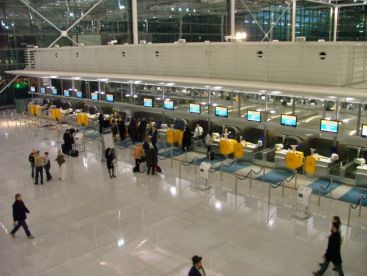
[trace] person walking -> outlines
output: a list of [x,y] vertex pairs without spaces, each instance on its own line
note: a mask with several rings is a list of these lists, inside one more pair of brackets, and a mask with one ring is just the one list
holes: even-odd
[[15,197],[15,202],[14,202],[12,207],[13,211],[13,215],[14,227],[10,233],[13,238],[15,238],[15,234],[21,226],[24,230],[28,238],[29,239],[33,239],[33,237],[30,232],[27,224],[26,221],[27,216],[26,213],[30,213],[30,212],[25,205],[21,197],[21,194],[16,194]]
[[202,264],[202,257],[196,255],[192,257],[192,262],[193,264],[189,272],[188,276],[205,276],[206,274]]
[[187,152],[189,148],[191,145],[191,140],[193,135],[190,130],[189,127],[186,127],[185,131],[183,132],[182,145],[182,150]]
[[31,167],[31,177],[34,178],[35,176],[35,159],[34,161],[36,154],[36,150],[34,149],[32,149],[32,152],[30,154],[28,159],[30,163]]
[[59,180],[63,180],[65,179],[64,177],[65,163],[65,161],[66,163],[65,158],[61,150],[59,149],[57,154],[57,158],[54,160],[58,163],[59,169]]
[[114,168],[115,158],[116,160],[114,149],[110,148],[107,148],[105,152],[105,156],[108,170],[110,177],[111,178],[116,177]]
[[328,267],[331,261],[334,265],[334,270],[338,272],[339,276],[344,276],[344,273],[342,267],[342,260],[340,251],[341,249],[341,235],[339,231],[340,225],[337,221],[333,221],[331,227],[331,233],[328,240],[328,244],[327,249],[323,257],[324,258],[324,262],[320,265],[320,269],[316,272],[313,272],[313,275],[318,276],[320,276],[324,274]]
[[43,166],[45,170],[46,176],[46,180],[49,181],[52,179],[52,175],[50,173],[51,166],[51,162],[49,158],[49,154],[50,153],[46,152],[44,154],[44,164]]
[[40,176],[40,184],[43,185],[43,171],[44,159],[42,155],[41,155],[39,151],[37,151],[36,155],[34,159],[35,159],[35,172],[36,170],[35,183],[33,184],[38,185],[38,180]]
[[157,152],[154,148],[151,142],[146,141],[143,147],[144,149],[147,165],[147,175],[149,175],[151,173],[153,176],[155,173],[155,169],[158,165],[158,157]]

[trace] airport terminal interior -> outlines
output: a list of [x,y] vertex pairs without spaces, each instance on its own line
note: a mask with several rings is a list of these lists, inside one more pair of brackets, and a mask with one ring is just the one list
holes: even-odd
[[360,0],[148,0],[0,0],[0,238],[0,276],[42,275],[207,276],[318,275],[366,276],[367,246],[367,2]]

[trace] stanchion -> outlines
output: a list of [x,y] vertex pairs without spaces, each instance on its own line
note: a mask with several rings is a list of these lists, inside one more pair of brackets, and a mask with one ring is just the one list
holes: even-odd
[[181,164],[182,166],[182,161],[179,161],[179,178],[181,182],[182,169]]
[[220,178],[222,182],[223,179],[223,162],[221,162],[220,167]]
[[251,191],[253,178],[252,175],[253,171],[251,168],[249,176],[250,178],[250,189]]
[[237,195],[238,187],[238,177],[235,173],[235,195]]
[[44,134],[44,140],[47,140],[47,129],[48,127],[47,122],[45,126],[44,127],[44,131],[45,129]]

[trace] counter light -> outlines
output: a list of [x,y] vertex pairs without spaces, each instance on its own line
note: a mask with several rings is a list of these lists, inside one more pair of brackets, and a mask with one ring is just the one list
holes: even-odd
[[282,92],[280,91],[272,91],[271,94],[276,94],[274,95],[282,94]]
[[98,79],[98,81],[102,82],[106,82],[110,79],[104,78],[100,79]]
[[237,32],[235,36],[235,38],[237,41],[246,40],[247,38],[247,33],[245,32]]
[[216,90],[219,90],[223,88],[224,87],[218,86],[214,87],[212,87]]
[[133,98],[137,98],[139,96],[137,95],[133,95]]
[[80,80],[82,78],[80,77],[72,77],[72,79],[76,80]]
[[213,103],[213,104],[211,105],[215,107],[219,105],[215,103]]
[[50,78],[57,78],[59,76],[50,76]]
[[202,102],[199,104],[206,106],[208,104],[206,102]]
[[174,86],[176,84],[174,83],[167,83],[166,86]]
[[161,97],[159,97],[157,98],[155,99],[159,101],[161,100]]

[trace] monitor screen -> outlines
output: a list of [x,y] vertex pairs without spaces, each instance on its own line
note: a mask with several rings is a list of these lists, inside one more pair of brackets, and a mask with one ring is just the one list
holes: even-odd
[[201,105],[199,104],[190,104],[189,107],[189,111],[190,113],[201,114]]
[[91,93],[91,99],[97,101],[98,99],[98,93]]
[[76,97],[78,98],[82,98],[82,92],[80,91],[76,91]]
[[367,125],[365,124],[363,124],[362,127],[361,136],[363,137],[367,137]]
[[174,105],[173,101],[169,100],[165,100],[164,103],[164,109],[169,110],[174,110]]
[[321,119],[320,122],[320,130],[324,132],[337,133],[338,133],[339,129],[339,122],[334,120],[329,120]]
[[58,93],[57,89],[54,87],[52,87],[51,90],[53,95],[57,95]]
[[144,107],[153,107],[153,103],[152,99],[146,98],[144,98]]
[[281,125],[285,126],[296,127],[297,125],[297,116],[290,115],[286,115],[282,114],[281,117]]
[[70,91],[68,90],[64,90],[64,95],[65,97],[69,97],[70,95]]
[[228,108],[226,107],[215,107],[215,115],[219,117],[228,117]]
[[40,89],[40,93],[45,94],[46,92],[46,88],[45,87],[41,87]]
[[247,117],[246,117],[248,121],[259,122],[261,122],[261,112],[259,111],[252,111],[248,110],[247,115]]
[[114,100],[114,96],[111,94],[106,94],[106,101],[111,102],[115,101]]
[[36,87],[32,86],[30,88],[30,92],[36,92]]

